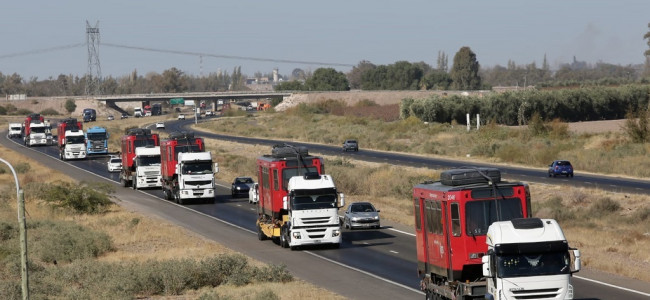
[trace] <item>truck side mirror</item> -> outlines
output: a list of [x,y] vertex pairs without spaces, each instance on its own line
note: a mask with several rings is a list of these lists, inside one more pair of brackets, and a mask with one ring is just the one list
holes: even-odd
[[491,260],[491,256],[489,255],[484,255],[482,258],[482,275],[485,277],[489,278],[493,277],[490,267]]
[[288,197],[286,196],[284,196],[282,200],[283,200],[283,208],[284,210],[288,210]]
[[574,261],[574,270],[572,270],[572,273],[578,272],[581,268],[581,264],[580,251],[577,249],[573,249]]
[[339,206],[340,207],[344,207],[345,205],[345,195],[342,193],[340,193],[339,196],[340,201]]
[[214,163],[214,173],[218,173],[219,171],[218,163]]

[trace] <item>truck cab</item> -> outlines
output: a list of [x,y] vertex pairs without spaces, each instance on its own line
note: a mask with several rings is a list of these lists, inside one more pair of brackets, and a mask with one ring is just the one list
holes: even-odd
[[160,146],[155,146],[151,147],[139,147],[135,148],[135,156],[133,162],[135,169],[135,176],[132,177],[132,188],[134,189],[158,187],[161,187],[161,167]]
[[25,145],[31,146],[42,145],[47,145],[46,127],[44,123],[40,121],[36,120],[37,121],[33,121],[27,125],[25,125],[29,127],[29,134],[24,136]]
[[108,144],[109,134],[106,128],[96,126],[89,128],[86,132],[86,136],[87,142],[86,149],[88,154],[108,154]]
[[65,131],[64,144],[63,151],[60,151],[60,157],[62,160],[77,159],[83,159],[87,156],[85,144],[86,142],[84,132],[80,129],[75,128],[73,129]]
[[482,266],[483,274],[487,279],[487,290],[486,299],[515,299],[519,298],[532,299],[573,299],[573,287],[571,283],[572,274],[580,270],[580,250],[570,248],[561,228],[555,220],[551,219],[527,218],[529,219],[515,219],[508,221],[496,222],[489,226],[486,242],[488,246],[487,255],[482,257]]
[[288,213],[288,220],[281,230],[280,242],[283,247],[294,249],[303,245],[328,244],[338,247],[341,242],[341,230],[338,209],[345,204],[343,193],[338,194],[333,180],[330,175],[321,175],[316,172],[309,172],[302,176],[295,176],[290,178],[288,185],[288,195],[283,198],[283,207]]
[[9,123],[9,128],[8,135],[10,138],[17,137],[21,137],[21,129],[22,125],[19,123]]

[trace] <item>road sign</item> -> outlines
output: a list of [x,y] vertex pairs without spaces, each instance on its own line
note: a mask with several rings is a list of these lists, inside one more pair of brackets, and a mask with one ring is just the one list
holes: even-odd
[[171,99],[170,100],[170,105],[179,104],[184,104],[185,100],[182,98],[173,98]]
[[195,105],[194,100],[185,100],[184,103],[184,105],[189,106],[187,105],[192,106],[194,106]]

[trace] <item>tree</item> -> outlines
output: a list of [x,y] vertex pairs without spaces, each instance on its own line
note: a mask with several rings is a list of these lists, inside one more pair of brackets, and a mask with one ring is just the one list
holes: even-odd
[[358,65],[353,67],[351,71],[347,74],[347,78],[349,82],[351,89],[360,89],[362,85],[362,75],[367,72],[376,68],[376,66],[368,61],[364,60],[360,62],[359,61]]
[[75,111],[77,106],[76,105],[74,100],[72,99],[67,99],[64,105],[64,107],[68,113],[71,113]]
[[[644,75],[646,76],[650,76],[650,62],[649,64],[650,56],[650,50],[649,48],[648,50],[645,51],[644,54],[646,57],[646,62],[644,66]],[[643,38],[647,40],[647,43],[649,47],[650,48],[650,31],[648,31],[644,36]],[[648,27],[650,30],[650,23],[648,23]]]
[[445,72],[447,72],[448,68],[448,57],[443,51],[439,51],[438,53],[437,64],[437,70]]
[[316,91],[345,91],[349,90],[349,83],[344,73],[339,72],[332,68],[318,68],[314,73],[305,83],[305,85],[309,90]]
[[457,90],[475,90],[481,88],[481,79],[478,73],[480,66],[475,55],[470,48],[465,46],[458,51],[454,57],[453,64],[450,74],[452,81],[451,88]]

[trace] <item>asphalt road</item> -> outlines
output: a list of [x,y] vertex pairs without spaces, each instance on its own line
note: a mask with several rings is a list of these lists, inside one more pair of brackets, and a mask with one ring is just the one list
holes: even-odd
[[[341,249],[312,248],[302,251],[292,251],[273,245],[271,241],[258,241],[255,232],[256,209],[244,198],[234,199],[230,197],[229,182],[220,182],[215,203],[203,204],[199,203],[182,206],[162,199],[161,190],[136,191],[129,188],[117,188],[116,196],[122,205],[144,213],[158,216],[223,244],[230,248],[264,262],[285,265],[297,277],[352,299],[420,299],[425,296],[418,289],[419,280],[416,274],[415,241],[409,229],[383,222],[380,230],[344,230]],[[3,137],[2,144],[74,177],[97,181],[108,180],[118,186],[117,173],[108,173],[106,169],[106,157],[94,157],[87,160],[65,162],[59,161],[56,147],[35,147],[26,152],[24,147]],[[573,282],[578,299],[649,299],[650,290],[645,283],[624,279],[614,280],[611,286],[600,283],[610,279],[605,274],[591,274],[597,282],[577,276]],[[372,160],[376,154],[388,155],[389,162],[398,163],[407,159],[380,152],[364,151],[342,154],[339,148],[316,145],[309,145],[310,151],[326,154],[353,155],[358,159],[368,155]],[[205,138],[224,138],[232,141],[275,144],[281,141],[266,142],[262,140],[243,138],[237,141],[234,137],[205,134]],[[168,130],[176,130],[192,121],[166,122]],[[628,285],[632,290],[621,289],[620,284]],[[579,178],[577,174],[573,179]]]

